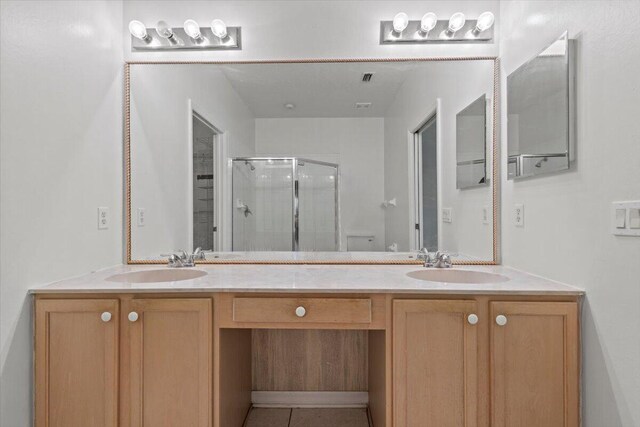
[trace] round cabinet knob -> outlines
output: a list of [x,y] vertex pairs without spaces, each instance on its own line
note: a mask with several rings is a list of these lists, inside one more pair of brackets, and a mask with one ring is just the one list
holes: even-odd
[[306,309],[302,306],[300,306],[296,308],[295,312],[296,316],[301,318],[305,316],[306,314]]
[[500,326],[505,326],[507,323],[507,317],[503,315],[498,315],[496,318],[496,324]]
[[101,320],[104,322],[108,322],[111,320],[112,316],[113,315],[109,312],[103,312],[101,315]]
[[469,314],[468,317],[468,323],[472,325],[476,325],[478,323],[479,319],[477,315],[475,314]]
[[137,312],[133,311],[128,314],[128,320],[132,322],[134,322],[138,320],[139,316]]

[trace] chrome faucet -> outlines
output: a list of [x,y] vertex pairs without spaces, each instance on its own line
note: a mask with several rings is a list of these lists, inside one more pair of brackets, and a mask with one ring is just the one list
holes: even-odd
[[437,251],[434,253],[430,253],[427,248],[423,248],[418,251],[417,259],[423,261],[424,267],[443,268],[448,268],[452,267],[452,263],[451,256],[445,252]]
[[178,253],[173,254],[169,256],[168,261],[168,267],[176,268],[185,267],[191,267],[195,266],[195,260],[206,260],[205,254],[199,246],[192,254],[188,254],[183,250],[178,251]]

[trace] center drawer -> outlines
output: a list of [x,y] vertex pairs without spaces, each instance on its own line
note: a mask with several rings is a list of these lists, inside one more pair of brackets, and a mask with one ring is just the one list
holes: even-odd
[[367,298],[270,298],[237,297],[233,299],[233,320],[237,322],[252,322],[256,323],[275,322],[338,323],[371,323],[371,300]]

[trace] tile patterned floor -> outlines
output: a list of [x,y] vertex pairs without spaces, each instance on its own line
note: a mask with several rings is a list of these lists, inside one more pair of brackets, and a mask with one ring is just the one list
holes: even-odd
[[366,408],[257,408],[252,408],[247,418],[245,427],[370,427]]

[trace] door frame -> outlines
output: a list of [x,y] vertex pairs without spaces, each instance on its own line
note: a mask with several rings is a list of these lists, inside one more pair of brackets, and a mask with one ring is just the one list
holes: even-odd
[[193,193],[194,189],[193,172],[193,118],[195,117],[208,127],[214,132],[213,147],[213,176],[214,226],[215,230],[213,238],[214,248],[203,248],[218,251],[223,250],[224,244],[225,216],[223,206],[225,201],[226,187],[226,164],[225,160],[228,150],[228,135],[220,128],[214,124],[201,113],[202,109],[191,99],[187,99],[187,141],[188,163],[187,167],[188,175],[186,192],[187,196],[187,227],[188,231],[187,236],[187,252],[191,252],[196,248],[193,248]]
[[[442,204],[442,151],[441,147],[442,139],[442,127],[441,98],[436,98],[436,104],[427,109],[427,113],[422,115],[423,119],[418,122],[414,127],[410,128],[407,133],[408,143],[408,166],[409,212],[410,217],[409,230],[409,236],[410,248],[413,252],[422,248],[422,231],[423,227],[422,220],[422,195],[420,194],[421,170],[421,145],[417,139],[417,133],[435,116],[436,129],[437,185],[438,224],[442,224],[442,212],[441,208]],[[438,228],[438,248],[442,247],[442,235],[440,225]],[[419,224],[420,230],[416,229],[415,224]]]

